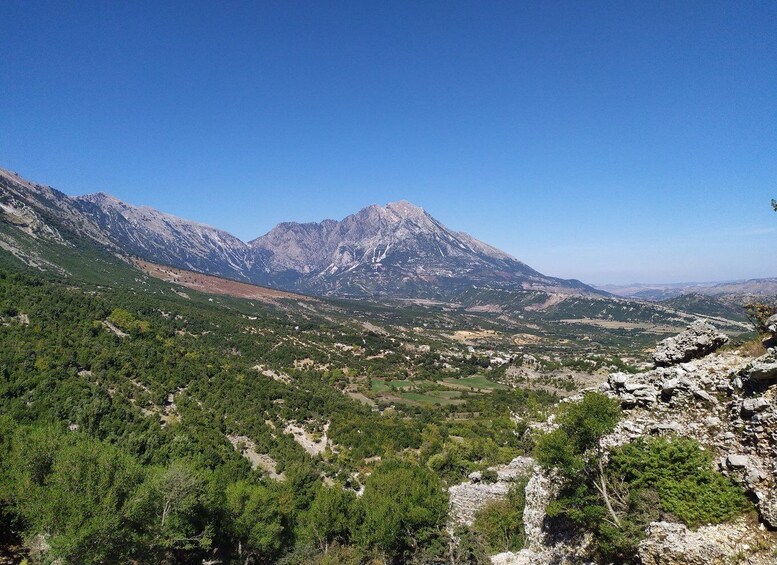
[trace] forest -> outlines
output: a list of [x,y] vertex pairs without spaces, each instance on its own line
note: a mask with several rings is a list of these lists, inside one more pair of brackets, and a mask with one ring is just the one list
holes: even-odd
[[[236,301],[225,306],[206,299],[85,284],[5,269],[0,275],[0,501],[7,546],[27,547],[29,559],[70,563],[157,562],[198,562],[204,559],[236,559],[246,563],[370,562],[434,562],[451,560],[446,486],[461,481],[469,472],[504,462],[531,449],[520,414],[540,416],[556,399],[549,392],[499,389],[488,395],[470,395],[455,410],[473,415],[459,420],[442,406],[412,405],[377,411],[342,393],[342,369],[302,368],[294,360],[311,358],[319,365],[383,376],[394,369],[380,357],[373,363],[334,346],[335,342],[357,344],[369,353],[397,349],[396,339],[328,320],[299,318],[282,309]],[[290,423],[301,427],[315,439],[326,433],[326,449],[311,454],[283,429]],[[266,455],[273,463],[275,479],[264,469],[253,465],[228,438],[247,438],[253,451]],[[486,551],[485,537],[467,531],[458,549],[476,561]],[[420,353],[403,364],[428,376],[436,370],[434,353]],[[461,359],[462,374],[471,374],[472,359]],[[272,369],[284,378],[270,378],[256,367]]]

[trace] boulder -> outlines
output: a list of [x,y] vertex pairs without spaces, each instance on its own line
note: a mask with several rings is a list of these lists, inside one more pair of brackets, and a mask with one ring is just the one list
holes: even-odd
[[761,498],[758,504],[758,510],[761,518],[771,529],[777,529],[777,496],[772,492]]
[[743,417],[747,417],[751,416],[756,413],[764,410],[771,404],[768,400],[762,397],[758,397],[754,398],[748,398],[743,401],[741,410]]
[[777,357],[771,352],[754,360],[744,371],[744,379],[751,382],[762,383],[777,380]]
[[714,403],[715,401],[713,397],[708,393],[702,389],[695,388],[691,391],[694,396],[707,402]]
[[609,382],[610,386],[614,389],[618,389],[623,387],[629,381],[629,377],[626,373],[620,372],[610,374],[609,378]]
[[777,314],[774,314],[767,319],[765,324],[768,331],[773,335],[777,335]]
[[726,459],[726,463],[729,468],[734,469],[745,468],[749,464],[749,460],[748,456],[744,455],[736,454],[729,454]]
[[728,337],[720,332],[709,322],[702,320],[697,320],[690,325],[688,329],[676,336],[665,339],[658,344],[652,356],[655,366],[662,367],[679,364],[704,356],[716,350],[728,341]]
[[653,403],[657,401],[657,393],[655,389],[651,388],[641,388],[634,391],[633,395],[637,402],[644,405]]

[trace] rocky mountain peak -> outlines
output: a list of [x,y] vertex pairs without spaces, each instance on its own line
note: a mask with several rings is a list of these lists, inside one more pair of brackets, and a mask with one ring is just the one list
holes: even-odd
[[389,203],[385,205],[385,209],[395,214],[400,217],[405,218],[411,217],[415,218],[427,216],[423,208],[417,206],[406,200],[403,199],[398,201]]

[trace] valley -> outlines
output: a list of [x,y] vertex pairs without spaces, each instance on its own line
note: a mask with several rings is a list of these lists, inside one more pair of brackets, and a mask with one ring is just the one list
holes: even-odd
[[[245,272],[245,249],[225,235],[142,208],[129,208],[105,195],[78,200],[5,174],[0,221],[0,357],[1,519],[13,534],[2,550],[37,562],[55,554],[68,562],[224,562],[244,557],[255,563],[325,563],[330,554],[351,563],[457,562],[480,563],[498,550],[493,521],[517,495],[513,483],[530,472],[555,415],[583,392],[601,389],[617,375],[638,375],[651,368],[655,344],[701,318],[716,325],[735,348],[752,342],[755,334],[741,309],[684,295],[661,303],[616,297],[580,283],[547,277],[461,233],[437,242],[435,270],[464,268],[450,285],[409,268],[430,240],[408,226],[445,227],[408,203],[369,208],[350,219],[303,228],[287,223],[261,245],[268,266],[268,241],[293,242],[288,230],[314,240],[292,252],[283,246],[274,252],[274,274],[260,287]],[[406,235],[404,255],[393,266],[366,269],[358,260],[343,279],[332,266],[308,279],[288,272],[305,268],[309,251],[329,244],[315,237],[387,222]],[[505,517],[509,543],[501,549],[521,549],[523,519]],[[492,507],[479,503],[478,487],[460,487],[473,477],[494,477],[497,483],[484,483]],[[462,524],[455,504],[448,511],[449,491],[469,506]],[[369,262],[378,266],[391,255],[387,246]],[[301,263],[277,263],[283,249]],[[361,248],[380,249],[380,242],[368,241]],[[386,521],[386,512],[402,517],[399,522]],[[500,275],[482,265],[499,263]],[[73,497],[82,488],[92,497]],[[465,259],[452,249],[465,247]]]

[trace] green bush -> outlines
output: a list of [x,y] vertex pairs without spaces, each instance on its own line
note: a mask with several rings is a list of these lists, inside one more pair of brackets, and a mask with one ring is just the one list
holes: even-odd
[[379,465],[366,482],[364,494],[359,500],[358,509],[363,517],[357,531],[358,540],[363,547],[377,550],[392,559],[402,559],[410,555],[419,548],[430,544],[430,540],[442,534],[448,510],[448,497],[437,475],[427,468],[414,463],[398,460],[387,460]]
[[600,438],[613,430],[621,414],[618,402],[601,393],[587,393],[580,402],[562,404],[557,419],[559,425],[558,429],[541,437],[535,449],[535,455],[539,463],[546,468],[558,468],[564,476],[572,477],[582,471],[585,465],[584,453],[597,445]]
[[525,540],[523,513],[525,505],[525,489],[528,479],[524,477],[517,481],[510,489],[506,499],[489,502],[476,514],[473,529],[482,539],[488,550],[492,553],[496,553],[508,551],[519,551],[523,547]]
[[708,523],[722,523],[743,512],[749,505],[743,491],[727,478],[713,470],[711,453],[702,449],[696,441],[683,438],[672,439],[655,438],[647,441],[642,440],[623,446],[612,453],[609,472],[624,479],[632,490],[653,489],[657,492],[662,510],[675,516],[691,528]]
[[482,471],[481,474],[481,480],[486,483],[493,483],[497,482],[498,478],[498,474],[496,470],[490,468]]

